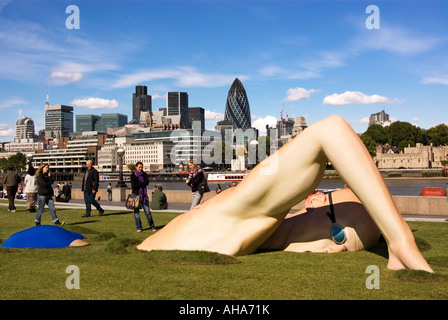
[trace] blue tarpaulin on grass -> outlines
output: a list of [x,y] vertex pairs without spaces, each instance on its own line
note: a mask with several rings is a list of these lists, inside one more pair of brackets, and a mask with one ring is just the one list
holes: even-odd
[[40,225],[16,233],[10,236],[1,246],[11,248],[55,248],[68,247],[74,240],[85,238],[81,234],[67,230],[58,226],[48,225]]

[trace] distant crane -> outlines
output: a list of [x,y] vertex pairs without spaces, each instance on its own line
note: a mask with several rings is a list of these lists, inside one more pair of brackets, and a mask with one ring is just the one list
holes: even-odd
[[[290,115],[291,113],[291,112],[293,108],[295,105],[296,104],[293,104],[289,112]],[[287,112],[286,115],[286,119],[289,119],[288,114]]]
[[280,112],[281,116],[281,123],[283,123],[283,117],[284,105],[283,103],[281,114]]

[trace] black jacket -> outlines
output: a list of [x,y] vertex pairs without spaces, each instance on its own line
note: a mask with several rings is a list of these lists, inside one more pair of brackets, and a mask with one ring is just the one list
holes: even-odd
[[140,182],[134,172],[133,171],[130,177],[131,181],[131,183],[132,193],[137,194],[139,194],[139,189],[142,188],[146,188],[149,183],[148,175],[143,170],[143,174],[144,182]]
[[[94,168],[93,167],[89,170],[85,170],[82,182],[81,191],[83,191],[86,193],[91,193],[94,189],[96,193],[97,192],[99,187],[99,175],[98,171]],[[86,177],[87,174],[87,179]]]
[[192,192],[194,192],[198,191],[199,184],[204,180],[204,175],[202,170],[199,170],[195,176],[191,178],[189,182],[188,181],[188,185],[192,188]]
[[45,175],[41,174],[36,178],[37,182],[38,189],[37,191],[38,195],[54,196],[54,191],[52,187],[53,182],[52,178]]

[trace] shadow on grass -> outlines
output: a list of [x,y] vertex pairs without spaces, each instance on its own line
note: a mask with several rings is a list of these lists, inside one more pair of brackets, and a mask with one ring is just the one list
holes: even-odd
[[121,211],[119,212],[108,212],[103,215],[104,216],[120,215],[127,214],[131,214],[134,212],[130,211]]
[[[388,253],[388,249],[387,244],[383,236],[381,235],[379,240],[377,244],[374,248],[368,249],[367,251],[378,255],[384,258],[388,259],[389,254]],[[428,242],[423,239],[419,238],[415,238],[415,241],[420,251],[420,252],[424,252],[430,250],[432,247]]]
[[242,262],[235,257],[215,252],[204,251],[198,250],[154,250],[145,253],[145,258],[153,262],[165,264],[195,265],[218,265],[237,264]]

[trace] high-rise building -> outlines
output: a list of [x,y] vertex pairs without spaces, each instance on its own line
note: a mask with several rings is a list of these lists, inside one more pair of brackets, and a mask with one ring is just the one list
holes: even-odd
[[91,114],[88,114],[84,115],[76,115],[76,133],[80,133],[88,131],[96,131],[95,127],[97,126],[97,122],[102,118],[100,116]]
[[251,119],[249,103],[246,92],[240,80],[237,77],[232,84],[229,90],[226,103],[225,116],[224,120],[228,120],[233,123],[234,129],[251,128]]
[[76,115],[76,130],[77,134],[88,131],[94,131],[107,132],[107,128],[115,128],[122,127],[127,124],[128,120],[128,116],[120,113],[110,113],[106,114],[102,114],[101,116],[89,114],[85,115]]
[[52,105],[54,106],[47,105],[45,108],[45,139],[49,139],[65,137],[69,137],[70,133],[73,132],[73,107],[69,106],[61,105]]
[[100,122],[101,124],[98,128],[97,126],[97,131],[100,131],[107,132],[107,128],[115,128],[122,127],[127,124],[128,120],[128,116],[120,113],[109,113],[107,114],[103,114],[102,113]]
[[385,109],[380,112],[375,114],[371,114],[369,118],[369,126],[373,125],[374,124],[379,124],[383,126],[386,126],[391,124],[389,114],[385,113]]
[[184,92],[167,92],[167,117],[172,118],[174,123],[178,121],[181,129],[187,129],[189,120],[188,115],[188,93]]
[[136,86],[136,91],[133,95],[132,102],[132,120],[139,120],[140,118],[140,114],[141,112],[152,111],[152,97],[149,95],[147,95],[147,87],[145,86]]
[[203,108],[199,107],[188,108],[188,128],[193,128],[192,126],[194,121],[200,121],[201,125],[201,127],[200,125],[201,130],[205,130],[205,111]]
[[23,117],[19,119],[16,123],[16,132],[15,139],[34,139],[35,131],[34,123],[32,119],[28,117],[23,116]]

